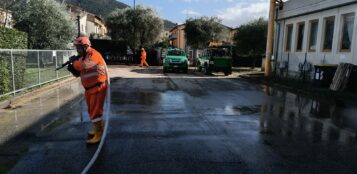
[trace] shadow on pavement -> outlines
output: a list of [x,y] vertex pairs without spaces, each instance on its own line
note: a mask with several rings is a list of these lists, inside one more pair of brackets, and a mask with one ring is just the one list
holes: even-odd
[[87,115],[82,115],[84,104],[81,96],[75,87],[69,85],[62,88],[52,90],[44,95],[34,99],[20,107],[12,110],[1,110],[0,124],[2,128],[0,134],[0,173],[80,173],[89,161],[97,147],[87,147],[85,141],[88,124],[88,118],[86,122]]
[[130,71],[133,72],[141,74],[163,74],[163,73],[162,69],[153,69],[147,68],[144,68],[140,69],[134,69]]

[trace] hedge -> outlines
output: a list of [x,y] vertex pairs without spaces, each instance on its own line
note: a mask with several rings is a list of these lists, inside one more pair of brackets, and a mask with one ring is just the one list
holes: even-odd
[[28,42],[27,41],[27,33],[26,33],[12,29],[1,27],[0,28],[0,49],[27,49]]
[[[12,29],[0,27],[0,49],[27,49],[27,33],[22,32]],[[0,95],[9,92],[13,89],[12,84],[11,58],[11,55],[9,51],[0,51]],[[16,89],[20,89],[20,88],[24,87],[24,78],[26,67],[26,60],[27,54],[25,53],[18,54],[14,53],[14,67],[15,83]]]
[[103,55],[107,52],[109,52],[113,55],[125,55],[126,53],[127,46],[126,42],[122,41],[107,40],[95,39],[91,39],[91,41],[92,47],[98,51]]
[[260,67],[262,66],[262,62],[263,56],[238,56],[234,55],[233,58],[233,66],[238,67],[252,67],[250,68]]

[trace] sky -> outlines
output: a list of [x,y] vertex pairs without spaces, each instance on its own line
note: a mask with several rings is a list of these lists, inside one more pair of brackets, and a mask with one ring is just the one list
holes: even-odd
[[[223,24],[234,28],[246,23],[254,19],[261,17],[268,18],[269,4],[269,0],[136,0],[136,5],[140,4],[149,7],[154,8],[157,12],[162,18],[167,19],[175,23],[181,24],[184,23],[187,18],[194,18],[204,16],[215,16],[221,19]],[[126,4],[133,7],[134,0],[116,0]]]

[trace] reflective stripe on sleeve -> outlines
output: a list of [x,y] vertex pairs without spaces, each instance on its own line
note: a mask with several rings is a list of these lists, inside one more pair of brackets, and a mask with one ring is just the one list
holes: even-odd
[[105,72],[95,72],[87,74],[81,76],[81,79],[83,79],[95,76],[101,75],[105,75],[107,73]]
[[[82,61],[82,66],[83,64],[84,69],[88,69],[95,68],[97,66],[93,61],[89,60],[85,59],[87,60]],[[93,66],[89,66],[85,63],[88,63],[92,65]]]

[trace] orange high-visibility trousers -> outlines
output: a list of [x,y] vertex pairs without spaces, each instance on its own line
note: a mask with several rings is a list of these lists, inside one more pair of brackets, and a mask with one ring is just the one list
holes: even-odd
[[105,98],[107,90],[107,85],[108,84],[104,83],[101,85],[85,91],[85,96],[87,104],[89,116],[93,123],[94,122],[100,121],[102,120],[103,112],[103,108],[105,100]]
[[147,62],[146,61],[146,57],[144,60],[142,57],[140,66],[145,66],[143,65],[148,66],[149,66]]
[[146,65],[145,66],[149,67],[148,63],[146,61],[146,55],[147,57],[146,51],[143,50],[141,53],[141,62],[140,66]]

